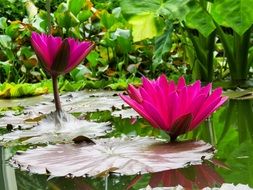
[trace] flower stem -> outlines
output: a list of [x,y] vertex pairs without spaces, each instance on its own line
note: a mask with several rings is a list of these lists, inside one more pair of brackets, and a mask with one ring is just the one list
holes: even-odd
[[170,142],[176,142],[177,136],[178,135],[171,135],[170,133],[169,137],[170,135]]
[[56,112],[60,113],[62,111],[61,106],[59,94],[58,87],[58,83],[57,76],[52,76],[53,91],[54,93],[54,99],[56,110]]

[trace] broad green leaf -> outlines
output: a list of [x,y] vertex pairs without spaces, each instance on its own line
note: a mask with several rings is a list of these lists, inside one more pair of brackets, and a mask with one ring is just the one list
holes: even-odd
[[133,41],[135,42],[143,40],[148,38],[152,38],[158,35],[159,33],[158,29],[157,24],[156,18],[154,13],[150,12],[145,12],[134,16],[129,19],[129,23],[132,25],[132,29]]
[[101,16],[100,22],[102,26],[103,26],[107,29],[110,29],[117,21],[114,15],[112,14],[110,14],[106,11],[102,11]]
[[92,73],[86,66],[82,65],[79,65],[71,71],[70,74],[74,81],[80,81],[84,79],[86,74],[92,74]]
[[144,0],[140,1],[134,0],[121,0],[121,4],[122,12],[126,14],[133,15],[139,14],[145,12],[152,12],[154,13],[158,11],[161,6],[161,2],[163,1],[157,0]]
[[93,51],[89,53],[87,57],[86,57],[89,62],[91,67],[96,67],[98,63],[99,54],[95,51]]
[[163,1],[157,0],[145,0],[141,1],[131,0],[121,0],[121,6],[123,13],[124,13],[131,16],[142,13],[148,12],[152,12],[156,17],[160,15],[165,16],[167,17],[165,18],[170,18],[182,20],[184,19],[186,14],[190,11],[191,6],[193,5],[192,0],[167,0]]
[[14,98],[28,96],[35,96],[43,94],[48,93],[48,89],[47,87],[43,87],[39,84],[29,84],[25,83],[21,84],[8,83],[4,83],[1,87],[0,92],[0,98]]
[[0,46],[3,48],[10,48],[11,47],[11,43],[12,41],[11,37],[7,35],[0,35]]
[[5,34],[9,36],[13,39],[17,37],[19,33],[19,29],[21,25],[20,26],[20,22],[16,21],[12,22],[11,23],[5,30]]
[[74,27],[78,25],[79,23],[78,19],[69,11],[62,13],[55,13],[55,16],[57,21],[59,25],[60,26],[65,28],[68,29],[71,27]]
[[187,15],[192,8],[195,4],[191,1],[193,0],[165,0],[164,4],[163,2],[159,10],[159,15],[167,16],[167,18],[179,20],[184,20],[186,15]]
[[11,37],[7,35],[0,35],[0,47],[6,56],[8,57],[9,61],[13,61],[15,60],[15,56],[11,48],[12,48],[13,45]]
[[211,17],[206,10],[205,10],[199,5],[197,6],[196,4],[191,10],[186,16],[186,17],[185,21],[187,26],[190,28],[197,29],[203,36],[208,37],[215,29],[216,28]]
[[212,6],[211,13],[214,19],[218,24],[226,27],[230,27],[240,35],[241,35],[252,26],[253,22],[253,12],[252,10],[253,0],[214,0],[214,2]]
[[161,62],[162,64],[162,59],[163,55],[169,52],[172,45],[172,41],[171,36],[173,31],[173,27],[172,23],[167,23],[167,27],[163,34],[162,35],[157,37],[155,41],[155,47],[154,58],[154,62],[153,66],[154,68],[157,67]]
[[68,10],[70,10],[76,17],[77,15],[81,10],[84,6],[85,4],[85,0],[68,0],[67,2],[68,6]]
[[7,19],[8,18],[2,17],[0,19],[0,29],[4,30],[7,26]]
[[77,15],[77,17],[80,22],[84,22],[88,20],[92,15],[92,12],[89,10],[84,10],[80,11]]
[[118,28],[115,32],[111,34],[111,38],[114,40],[116,40],[117,44],[115,44],[117,49],[123,53],[126,54],[131,50],[132,45],[131,34],[130,30],[126,30]]
[[59,25],[59,26],[64,27],[67,29],[71,28],[69,27],[74,27],[78,25],[79,24],[79,20],[76,17],[72,12],[68,10],[66,3],[61,3],[58,7],[56,12],[54,13],[55,15],[56,20]]
[[8,61],[0,61],[0,67],[3,67],[6,74],[8,75],[10,73],[12,65],[11,66],[10,60],[6,60]]

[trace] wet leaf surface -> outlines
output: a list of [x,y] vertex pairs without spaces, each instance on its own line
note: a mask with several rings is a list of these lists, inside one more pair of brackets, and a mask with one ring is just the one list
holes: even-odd
[[81,145],[70,144],[50,145],[46,147],[34,149],[14,156],[11,161],[12,165],[28,171],[32,173],[45,174],[49,172],[51,176],[67,176],[69,175],[73,177],[86,176],[102,176],[112,172],[128,175],[134,175],[138,173],[144,173],[157,172],[171,169],[182,168],[187,166],[200,164],[203,160],[212,158],[214,151],[212,146],[202,141],[189,141],[174,143],[168,143],[151,138],[143,138],[139,137],[131,138],[121,138],[99,139],[94,141],[96,145],[79,144]]
[[141,116],[136,112],[132,109],[129,108],[129,109],[116,110],[112,112],[112,116],[116,117],[127,118],[140,118]]
[[6,99],[0,99],[0,108],[6,107],[10,107],[25,106],[23,107],[35,105],[41,102],[43,102],[52,101],[53,97],[53,95],[51,94],[46,94],[44,95],[31,97],[23,98]]
[[[4,107],[24,106],[24,109],[20,115],[16,115],[14,111],[9,111],[4,113],[3,117],[0,118],[0,127],[5,128],[7,124],[12,124],[14,129],[18,127],[22,129],[29,128],[38,123],[42,119],[44,115],[49,114],[56,109],[55,107],[52,94],[48,94],[40,96],[28,98],[18,99],[4,100],[0,100],[0,105]],[[109,91],[81,91],[79,92],[67,93],[61,96],[61,101],[63,109],[69,113],[80,113],[84,114],[88,112],[104,111],[107,110],[111,111],[115,109],[120,110],[125,103],[118,97],[117,92]],[[129,112],[133,115],[137,115],[131,108]]]
[[[79,91],[81,92],[77,92],[67,93],[65,94],[60,97],[62,105],[64,111],[66,111],[70,113],[81,113],[97,111],[112,110],[113,106],[115,108],[121,109],[124,104],[122,100],[118,97],[117,93],[116,93],[112,91]],[[38,104],[25,109],[25,111],[39,112],[45,114],[49,113],[55,109],[53,101],[53,99],[50,100],[52,101],[45,101],[38,103]]]
[[[209,187],[204,188],[201,190],[252,190],[252,188],[251,188],[246,185],[240,184],[237,185],[225,183],[220,187],[211,188]],[[160,187],[152,188],[149,186],[145,187],[147,188],[139,189],[140,190],[189,190],[186,188],[184,188],[180,185],[173,187]]]
[[38,124],[39,121],[45,117],[45,115],[38,113],[30,112],[23,114],[17,115],[13,115],[13,112],[9,112],[4,114],[6,115],[1,118],[0,119],[0,128],[5,128],[8,124],[13,126],[13,129],[19,128],[24,129],[33,127],[33,126]]
[[22,130],[14,130],[13,132],[5,134],[0,137],[1,144],[6,146],[12,141],[17,141],[17,143],[26,144],[56,143],[62,143],[71,142],[75,138],[79,136],[84,136],[89,138],[93,138],[98,136],[102,136],[106,134],[106,132],[110,130],[109,122],[104,122],[98,123],[82,120],[76,119],[73,115],[69,114],[63,112],[59,119],[54,111],[44,119],[35,125],[33,125],[30,129]]

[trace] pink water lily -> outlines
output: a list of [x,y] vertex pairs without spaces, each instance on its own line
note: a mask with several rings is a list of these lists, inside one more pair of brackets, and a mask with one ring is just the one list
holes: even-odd
[[52,35],[40,34],[33,32],[31,36],[31,43],[34,50],[43,67],[52,77],[53,86],[54,94],[54,99],[56,110],[59,114],[62,110],[61,109],[59,94],[58,90],[57,79],[58,75],[64,74],[69,72],[81,62],[93,48],[94,44],[90,41],[86,41],[80,42],[72,38],[63,39],[59,37],[53,37]]
[[120,94],[120,97],[137,112],[144,118],[155,128],[161,129],[167,132],[171,137],[171,141],[176,140],[177,136],[192,130],[196,127],[217,109],[227,100],[227,97],[222,97],[222,89],[218,88],[211,92],[212,87],[211,83],[201,88],[201,83],[199,80],[190,85],[186,85],[185,80],[182,76],[176,85],[174,81],[168,81],[165,75],[161,75],[157,80],[150,80],[144,77],[142,79],[142,84],[139,88],[135,88],[133,85],[129,85],[127,91],[129,96]]
[[52,75],[57,75],[64,74],[69,72],[81,62],[93,48],[93,43],[89,41],[80,42],[72,38],[67,38],[63,40],[62,38],[58,37],[53,37],[52,35],[40,34],[33,32],[31,38],[31,43],[34,49],[36,54],[45,70]]

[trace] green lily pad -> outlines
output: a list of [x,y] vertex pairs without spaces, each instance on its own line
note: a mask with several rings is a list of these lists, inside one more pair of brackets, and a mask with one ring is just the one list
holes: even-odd
[[171,169],[182,168],[187,166],[200,164],[205,159],[211,159],[213,156],[214,150],[212,146],[202,141],[189,141],[173,143],[169,143],[152,138],[144,137],[140,137],[130,138],[126,137],[124,138],[115,138],[94,140],[95,144],[89,145],[85,143],[78,144],[68,144],[50,145],[46,147],[34,149],[15,155],[10,161],[12,165],[28,171],[32,173],[44,174],[48,174],[52,176],[69,176],[73,177],[90,176],[105,176],[112,172],[127,175],[133,175],[141,173],[152,173]]

